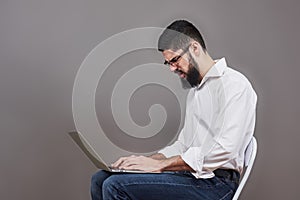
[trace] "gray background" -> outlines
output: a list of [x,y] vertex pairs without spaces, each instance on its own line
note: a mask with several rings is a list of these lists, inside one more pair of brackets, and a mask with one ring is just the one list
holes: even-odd
[[255,134],[258,140],[259,150],[253,172],[240,199],[299,199],[298,184],[300,163],[298,153],[300,149],[298,129],[298,117],[300,113],[298,77],[300,72],[298,64],[300,26],[299,21],[299,0],[259,0],[243,1],[239,0],[179,1],[133,1],[59,0],[0,0],[0,110],[1,114],[0,121],[0,199],[7,200],[26,199],[89,199],[89,178],[96,170],[65,133],[74,128],[71,105],[72,97],[72,88],[76,73],[85,56],[99,43],[113,34],[132,28],[150,26],[165,26],[175,19],[184,18],[191,20],[201,29],[206,40],[209,51],[214,58],[225,56],[230,66],[244,73],[254,85],[259,97],[256,130]]

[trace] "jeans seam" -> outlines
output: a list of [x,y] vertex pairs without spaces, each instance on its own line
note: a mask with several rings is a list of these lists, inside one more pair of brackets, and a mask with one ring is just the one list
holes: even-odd
[[220,185],[226,185],[222,182],[220,182],[213,185],[200,185],[194,184],[196,185],[190,184],[181,184],[175,183],[177,184],[172,183],[162,182],[133,182],[129,183],[125,183],[121,185],[120,186],[120,187],[125,186],[137,185],[144,184],[159,185],[166,184],[174,186],[177,186],[192,187],[204,189],[211,189],[216,187]]
[[216,187],[220,185],[226,185],[222,182],[218,182],[220,183],[217,183],[213,185],[203,185],[205,186],[199,185],[194,186],[200,188],[205,189],[210,189]]
[[233,191],[231,189],[228,193],[223,196],[220,200],[224,200],[225,198],[231,194],[233,194]]
[[188,184],[178,184],[163,182],[134,182],[130,183],[125,183],[121,185],[128,186],[132,185],[147,184],[155,185],[157,184],[159,185],[166,184],[174,186],[190,186],[194,187],[194,185]]

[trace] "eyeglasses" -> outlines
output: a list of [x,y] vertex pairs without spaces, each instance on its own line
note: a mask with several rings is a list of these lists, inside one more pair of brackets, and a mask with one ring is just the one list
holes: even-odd
[[174,57],[169,61],[165,60],[164,62],[164,66],[165,65],[169,66],[174,64],[178,62],[181,57],[188,51],[190,45],[188,45],[180,55]]

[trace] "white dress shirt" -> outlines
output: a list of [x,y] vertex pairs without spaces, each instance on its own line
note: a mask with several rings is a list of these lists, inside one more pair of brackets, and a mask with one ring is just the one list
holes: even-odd
[[227,66],[225,58],[216,61],[216,63],[206,74],[198,87],[191,89],[187,95],[185,119],[184,125],[176,141],[171,145],[159,151],[167,157],[178,155],[192,168],[196,171],[192,174],[197,178],[210,178],[214,176],[213,171],[218,168],[229,169],[235,169],[241,173],[243,168],[244,160],[244,152],[253,135],[255,124],[255,120],[257,96],[250,83],[245,76],[233,69]]

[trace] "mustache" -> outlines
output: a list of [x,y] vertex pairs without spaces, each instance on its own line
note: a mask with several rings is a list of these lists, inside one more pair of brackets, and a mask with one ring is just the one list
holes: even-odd
[[178,69],[175,69],[174,73],[179,74],[185,74],[182,70]]

